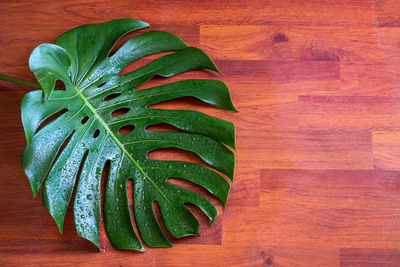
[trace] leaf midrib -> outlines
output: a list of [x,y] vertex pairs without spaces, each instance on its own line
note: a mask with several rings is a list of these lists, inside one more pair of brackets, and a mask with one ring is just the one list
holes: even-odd
[[[140,172],[143,173],[145,179],[149,179],[148,180],[156,189],[160,194],[170,205],[177,213],[178,214],[180,214],[173,204],[172,204],[166,196],[157,185],[148,175],[138,163],[130,154],[125,148],[124,144],[121,143],[112,131],[108,126],[108,124],[100,117],[96,111],[96,108],[87,100],[85,95],[75,86],[73,86],[77,93],[82,99],[82,100],[87,107],[88,107],[95,117],[101,124],[106,131],[107,133],[115,142],[122,151],[131,161]],[[183,219],[186,221],[184,217],[180,217]]]
[[[157,186],[140,166],[137,162],[130,154],[125,148],[125,147],[118,139],[109,127],[107,123],[100,117],[96,111],[96,109],[86,98],[80,91],[79,89],[74,86],[75,89],[84,102],[84,103],[91,111],[94,115],[95,117],[101,124],[104,128],[108,134],[116,143],[122,151],[122,152],[128,156],[128,157],[132,162],[145,176],[147,178],[154,184],[154,186],[158,188]],[[159,192],[163,195],[164,195],[161,191]]]

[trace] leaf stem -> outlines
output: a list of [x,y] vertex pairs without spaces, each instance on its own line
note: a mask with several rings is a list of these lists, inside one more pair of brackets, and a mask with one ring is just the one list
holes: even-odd
[[39,84],[31,82],[17,78],[13,77],[3,74],[0,73],[0,80],[11,82],[17,84],[25,85],[31,87],[39,89],[41,89],[41,86]]

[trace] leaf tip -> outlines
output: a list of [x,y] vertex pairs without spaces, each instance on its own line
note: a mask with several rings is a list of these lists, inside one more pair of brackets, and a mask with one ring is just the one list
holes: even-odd
[[206,56],[207,56],[211,64],[210,63],[211,67],[210,65],[209,69],[214,71],[221,75],[224,75],[218,68],[214,62],[207,54],[203,52],[205,55]]
[[227,186],[227,190],[225,194],[224,193],[223,198],[220,199],[220,201],[223,207],[223,209],[224,211],[227,205],[228,199],[228,197],[231,189],[231,185],[230,183],[226,181]]
[[54,216],[52,215],[54,214],[51,214],[54,219],[55,220],[60,234],[62,235],[63,233],[63,220],[59,220]]
[[46,103],[50,96],[50,93],[46,91],[44,91],[43,94],[43,103]]
[[137,29],[149,27],[151,27],[152,26],[148,23],[144,21],[135,19],[133,18],[124,18],[120,19],[117,19],[113,21],[115,22],[119,20],[122,21],[124,20],[129,21],[132,25],[132,27],[134,30]]
[[31,183],[31,188],[33,196],[33,198],[36,198],[38,192],[36,188],[36,186]]
[[[230,167],[231,167],[229,171],[229,173],[227,173],[228,178],[233,182],[234,177],[235,165],[236,160],[235,159],[235,155],[236,154],[232,153],[233,157],[233,160]],[[233,149],[235,149],[234,147]]]
[[[232,144],[231,148],[236,152],[237,152],[236,145],[236,128],[234,124],[233,125],[233,131]],[[235,166],[235,162],[233,164],[234,164],[233,169]],[[235,160],[235,159],[234,157],[234,162]]]
[[219,69],[213,61],[214,65],[214,66],[213,70],[219,74],[223,76],[225,75],[219,70]]
[[219,213],[218,212],[217,210],[215,216],[211,217],[210,220],[210,227],[214,224],[217,217]]

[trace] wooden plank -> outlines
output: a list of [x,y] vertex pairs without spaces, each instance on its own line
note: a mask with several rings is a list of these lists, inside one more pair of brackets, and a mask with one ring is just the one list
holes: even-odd
[[374,165],[376,169],[395,170],[400,170],[399,155],[400,157],[400,136],[398,132],[373,132],[372,137],[373,143]]
[[400,25],[400,18],[398,12],[397,12],[400,8],[400,4],[398,1],[394,0],[377,0],[376,2],[375,0],[374,11],[376,17],[375,20],[375,26],[380,27],[399,27]]
[[400,28],[377,28],[377,29],[354,27],[331,27],[309,26],[293,26],[289,27],[273,26],[219,26],[211,25],[209,26],[201,26],[200,31],[200,44],[213,58],[222,59],[241,60],[245,59],[249,60],[306,61],[342,61],[347,62],[380,61],[388,62],[399,61],[400,57],[397,53],[397,41],[400,36]]
[[400,92],[400,85],[397,81],[399,76],[400,69],[398,63],[394,63],[386,62],[382,63],[372,62],[357,63],[353,62],[340,62],[340,89],[336,91],[336,95],[342,95],[351,96],[355,95],[370,96],[399,96]]
[[[253,0],[232,2],[227,0],[215,2],[202,1],[195,3],[189,0],[182,1],[178,3],[172,3],[166,0],[158,1],[153,0],[149,1],[132,3],[128,1],[118,0],[111,6],[104,0],[99,1],[87,0],[82,1],[72,0],[62,4],[56,3],[49,3],[33,2],[25,0],[14,3],[9,3],[3,10],[3,15],[13,11],[15,15],[6,22],[11,24],[15,23],[20,24],[17,18],[25,13],[27,7],[31,12],[41,14],[32,21],[25,21],[30,24],[45,24],[48,20],[59,21],[67,28],[78,22],[89,23],[95,20],[105,20],[120,17],[132,17],[150,20],[157,24],[197,24],[201,25],[214,24],[229,24],[233,25],[248,24],[272,24],[295,25],[345,25],[370,26],[374,24],[373,15],[374,1],[368,0],[334,1],[320,0],[316,1],[310,0],[303,1],[299,0],[285,0],[277,2],[272,0],[262,1]],[[43,12],[48,9],[54,12]]]
[[328,131],[390,131],[400,128],[398,112],[400,106],[399,97],[381,96],[320,96],[299,96],[298,117],[298,124],[300,129],[324,129]]
[[377,265],[381,266],[390,267],[390,266],[395,267],[399,265],[400,259],[400,251],[396,249],[373,249],[351,248],[344,249],[340,249],[340,266],[344,267],[349,266],[354,267],[363,266],[361,267],[377,266]]
[[245,241],[257,244],[282,246],[287,245],[310,247],[341,248],[345,247],[382,248],[396,248],[400,237],[399,227],[397,223],[399,216],[398,211],[400,204],[398,198],[400,173],[388,171],[327,171],[305,170],[269,170],[263,169],[261,173],[261,181],[260,208],[247,209],[239,208],[225,214],[224,221],[223,244],[227,244]]
[[240,154],[237,165],[239,166],[268,168],[273,169],[277,168],[286,169],[326,169],[349,170],[369,170],[373,169],[373,160],[371,134],[366,132],[347,132],[301,131],[264,131],[260,132],[246,131],[242,130],[237,134],[238,152]]

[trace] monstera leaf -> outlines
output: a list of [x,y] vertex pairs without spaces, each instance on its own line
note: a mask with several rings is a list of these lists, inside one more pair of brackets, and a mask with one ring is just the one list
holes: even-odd
[[[74,190],[73,208],[76,230],[79,235],[99,246],[100,213],[103,209],[106,233],[115,248],[145,251],[132,225],[127,192],[127,179],[133,179],[133,201],[134,219],[141,238],[150,247],[171,247],[153,212],[153,201],[158,203],[166,228],[176,238],[198,234],[199,223],[184,204],[197,205],[212,223],[218,214],[217,210],[205,197],[168,181],[169,177],[181,178],[204,187],[225,206],[230,185],[220,172],[233,180],[235,155],[227,146],[234,148],[234,124],[193,110],[167,110],[147,108],[153,104],[190,95],[221,109],[236,110],[231,102],[229,92],[224,83],[217,80],[204,80],[198,79],[184,80],[142,90],[134,89],[155,76],[169,77],[194,69],[207,69],[218,71],[211,59],[198,48],[189,47],[178,37],[168,32],[152,31],[133,37],[126,42],[110,57],[110,52],[117,40],[126,33],[150,26],[145,22],[132,19],[118,19],[106,23],[84,25],[69,31],[60,36],[54,44],[42,44],[35,48],[30,56],[29,65],[42,89],[28,93],[22,100],[22,117],[27,143],[22,155],[22,164],[35,196],[43,183],[42,201],[62,232],[64,218]],[[147,156],[148,152],[169,147],[179,148],[195,153],[216,170],[201,165],[182,161],[150,160]],[[120,71],[132,62],[145,56],[168,51],[176,51],[158,58],[144,66],[124,75],[119,75]],[[179,128],[183,132],[165,131],[150,131],[145,128],[158,123],[166,123]],[[105,189],[104,208],[101,207],[101,181],[102,173],[107,162],[110,166]],[[56,80],[61,80],[65,85],[65,90],[55,88]]]

